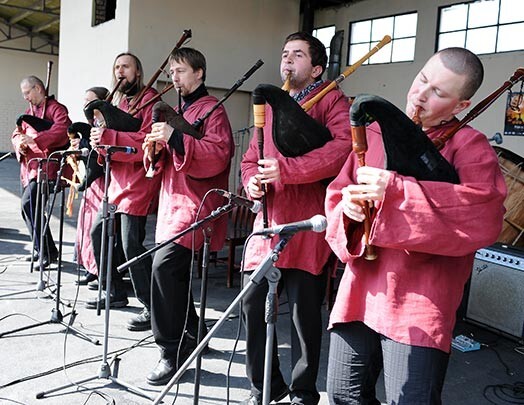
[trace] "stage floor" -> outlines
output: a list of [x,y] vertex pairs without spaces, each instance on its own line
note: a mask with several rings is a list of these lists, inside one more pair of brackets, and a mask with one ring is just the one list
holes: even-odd
[[[20,214],[19,166],[15,159],[5,159],[0,164],[0,351],[1,355],[0,390],[0,404],[104,404],[112,400],[117,404],[146,404],[152,401],[130,392],[121,385],[99,377],[105,345],[96,345],[76,335],[60,324],[52,323],[5,335],[8,331],[50,320],[56,307],[54,290],[58,272],[56,264],[41,275],[45,288],[42,292],[36,289],[41,276],[37,270],[30,274],[30,264],[24,260],[31,250],[28,233]],[[501,404],[524,403],[524,393],[521,385],[519,397],[498,387],[503,384],[511,385],[524,380],[523,344],[468,322],[458,322],[456,334],[473,335],[476,340],[488,344],[477,351],[465,353],[453,350],[443,393],[444,404],[476,405],[490,403]],[[199,386],[199,404],[227,404],[229,385],[229,402],[235,404],[249,396],[249,386],[244,369],[245,349],[244,331],[239,326],[238,309],[235,309],[210,341],[210,350],[202,359],[201,376]],[[107,350],[109,362],[118,354],[118,368],[111,362],[111,371],[118,369],[118,379],[148,393],[150,397],[158,399],[163,388],[149,386],[144,378],[157,364],[159,353],[149,332],[130,332],[125,327],[127,319],[140,311],[140,304],[132,295],[132,289],[129,283],[130,304],[126,308],[110,310]],[[77,200],[73,218],[66,218],[64,228],[62,279],[60,312],[65,315],[64,322],[69,323],[71,310],[77,314],[72,327],[94,339],[104,342],[104,312],[98,317],[95,310],[86,309],[83,304],[96,293],[84,287],[77,288],[74,282],[79,275],[72,257],[78,209]],[[234,289],[226,289],[225,266],[210,264],[206,314],[206,324],[210,329],[239,294],[239,280],[236,274]],[[194,403],[195,383],[195,367],[194,362],[162,400],[166,403],[189,404]],[[281,367],[288,382],[290,374],[290,345],[286,299],[282,297],[277,327]],[[326,331],[323,338],[318,386],[322,396],[321,404],[326,404],[326,373],[329,336]],[[56,241],[59,235],[58,202],[50,224]],[[194,272],[193,291],[198,310],[200,299],[200,281]],[[151,247],[156,218],[152,215],[148,224],[147,246]],[[36,399],[36,395],[72,383],[70,388],[46,394],[43,399]],[[379,400],[385,403],[382,381],[378,386]],[[79,386],[72,384],[89,378],[93,379]],[[323,313],[326,322],[328,314],[327,308]]]

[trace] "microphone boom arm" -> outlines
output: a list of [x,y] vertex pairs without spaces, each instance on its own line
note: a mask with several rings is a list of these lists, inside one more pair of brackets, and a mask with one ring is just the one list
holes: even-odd
[[264,62],[259,59],[250,69],[249,71],[245,73],[243,77],[236,82],[231,89],[229,89],[223,97],[206,113],[200,118],[195,121],[192,126],[198,130],[205,120],[219,107],[248,79],[255,71],[262,66]]

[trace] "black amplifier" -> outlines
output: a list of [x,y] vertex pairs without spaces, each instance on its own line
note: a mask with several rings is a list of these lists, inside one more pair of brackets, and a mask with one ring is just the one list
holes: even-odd
[[517,338],[521,340],[524,336],[524,249],[512,247],[504,244],[497,243],[489,247],[478,250],[476,253],[471,277],[466,315],[467,319]]

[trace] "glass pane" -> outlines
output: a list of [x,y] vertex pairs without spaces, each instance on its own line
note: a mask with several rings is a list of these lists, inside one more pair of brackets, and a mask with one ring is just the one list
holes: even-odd
[[393,36],[393,38],[399,38],[412,36],[416,36],[417,22],[417,17],[418,17],[417,13],[408,14],[395,17],[395,26]]
[[393,31],[393,17],[387,17],[389,18],[384,18],[372,20],[372,24],[371,41],[379,41],[386,35],[392,35]]
[[450,47],[465,47],[465,35],[466,31],[459,31],[456,32],[441,34],[439,36],[438,50]]
[[364,21],[353,23],[351,23],[350,28],[351,35],[350,39],[351,43],[370,42],[371,20],[366,20],[368,21]]
[[[392,45],[393,44],[389,43],[373,55],[369,60],[369,64],[387,63],[391,62],[391,55]],[[377,42],[371,43],[371,47],[377,46]],[[365,55],[363,54],[362,53],[361,57]]]
[[441,9],[440,16],[440,23],[439,32],[446,32],[458,30],[466,28],[467,14],[467,4],[462,4]]
[[484,27],[491,25],[496,25],[498,18],[498,0],[485,0],[483,1],[478,1],[470,4],[469,13],[469,17],[468,28]]
[[391,62],[413,61],[415,52],[415,38],[408,38],[404,39],[393,40],[392,55]]
[[323,43],[326,48],[330,46],[330,44],[331,40],[335,33],[335,26],[330,26],[328,27],[320,28],[313,31],[313,35],[317,38]]
[[[356,45],[351,45],[350,48],[349,61],[349,65],[353,64],[361,58],[367,53],[369,52],[369,44],[360,44]],[[367,61],[363,63],[366,65]]]
[[522,0],[501,0],[500,13],[499,23],[501,24],[513,22],[520,22],[524,21],[524,8]]
[[466,48],[476,54],[494,53],[495,50],[497,27],[486,27],[488,28],[483,28],[471,30],[468,30],[466,44]]
[[497,46],[496,52],[500,52],[511,51],[524,49],[524,41],[522,40],[524,37],[524,23],[520,23],[518,24],[514,24],[499,26],[499,32]]

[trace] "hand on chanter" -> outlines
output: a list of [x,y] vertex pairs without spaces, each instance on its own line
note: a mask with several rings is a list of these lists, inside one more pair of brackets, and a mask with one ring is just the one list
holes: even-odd
[[266,157],[266,158],[258,160],[259,169],[258,167],[259,174],[258,178],[262,184],[269,184],[280,180],[280,174],[279,161],[275,158]]
[[251,198],[256,199],[261,198],[263,195],[262,186],[259,178],[257,177],[260,175],[256,175],[249,178],[246,188],[248,194]]
[[357,179],[358,184],[350,184],[342,189],[342,201],[344,214],[355,221],[362,222],[365,218],[362,206],[363,201],[382,201],[384,198],[385,191],[391,177],[392,173],[386,170],[367,166],[362,166],[357,169]]

